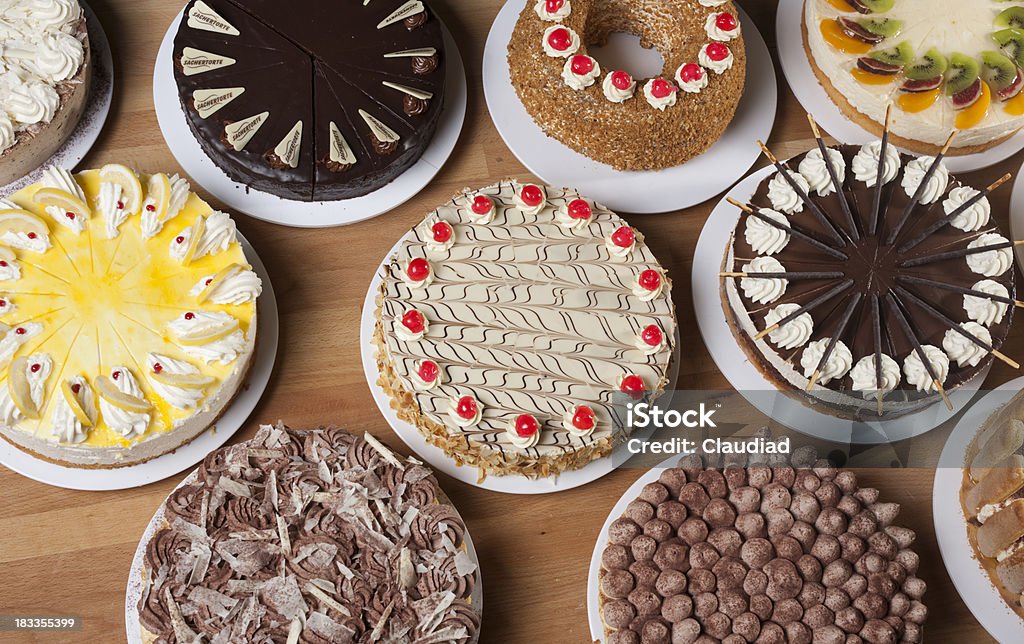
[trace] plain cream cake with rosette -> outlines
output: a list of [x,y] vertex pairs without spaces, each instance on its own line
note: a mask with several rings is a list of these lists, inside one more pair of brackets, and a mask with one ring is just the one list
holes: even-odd
[[92,69],[86,21],[77,0],[0,0],[0,185],[8,184],[28,174],[45,163],[69,137],[81,118],[89,93]]
[[253,356],[257,329],[256,301],[263,288],[237,240],[234,220],[226,213],[215,211],[192,192],[184,179],[163,174],[141,177],[123,165],[110,165],[76,175],[56,166],[45,170],[42,181],[0,201],[0,398],[0,434],[17,447],[59,464],[83,467],[116,467],[139,463],[178,448],[211,426],[238,392]]
[[641,236],[616,214],[573,191],[505,180],[477,191],[466,191],[426,216],[385,265],[378,305],[375,339],[381,386],[390,395],[400,418],[413,424],[432,443],[458,462],[479,468],[481,474],[544,476],[579,468],[608,454],[624,435],[615,421],[616,392],[655,396],[666,388],[676,329],[670,281]]

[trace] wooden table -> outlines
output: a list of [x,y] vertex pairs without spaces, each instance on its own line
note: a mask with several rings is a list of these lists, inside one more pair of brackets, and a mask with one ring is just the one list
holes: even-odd
[[[382,419],[370,395],[360,364],[359,313],[372,273],[395,241],[434,207],[465,186],[483,186],[500,178],[530,176],[505,146],[490,121],[482,94],[480,61],[488,31],[501,0],[431,0],[459,41],[469,76],[469,112],[458,149],[434,182],[412,201],[393,212],[358,225],[321,231],[287,229],[239,216],[239,228],[257,248],[273,279],[281,314],[281,342],[276,371],[261,404],[235,440],[250,437],[259,423],[281,419],[295,428],[335,423],[358,433],[369,431],[403,454],[409,452]],[[68,635],[29,634],[19,642],[113,642],[124,638],[123,602],[128,569],[140,535],[158,505],[185,474],[138,489],[101,493],[77,492],[41,485],[0,467],[0,614],[47,613],[74,614],[84,618],[84,630]],[[583,488],[555,495],[519,497],[485,491],[442,477],[442,485],[466,518],[481,558],[486,602],[482,643],[589,642],[585,595],[587,570],[597,534],[612,505],[641,472],[621,469]],[[162,0],[90,0],[111,41],[116,65],[116,94],[105,132],[81,168],[119,161],[146,172],[181,171],[163,141],[152,107],[152,73],[159,42],[182,3]],[[903,503],[902,524],[917,530],[922,576],[928,583],[928,642],[975,642],[989,640],[961,601],[943,567],[933,531],[931,513],[931,470],[887,470],[863,472],[860,479],[883,490],[886,499]],[[714,201],[675,214],[629,217],[673,276],[683,342],[690,347],[681,368],[679,389],[729,389],[703,346],[692,311],[689,275],[697,238]],[[802,111],[779,70],[780,106],[771,146],[783,158],[809,149],[814,142]],[[774,52],[775,3],[759,0],[744,3]],[[1003,173],[1019,169],[1019,157],[972,176],[972,184],[985,185]],[[1017,325],[1005,352],[1024,359],[1024,324]],[[993,387],[1014,377],[1013,371],[997,361],[986,385]],[[995,210],[1005,227],[1009,188],[993,197]],[[0,633],[0,642],[15,641],[10,633]]]

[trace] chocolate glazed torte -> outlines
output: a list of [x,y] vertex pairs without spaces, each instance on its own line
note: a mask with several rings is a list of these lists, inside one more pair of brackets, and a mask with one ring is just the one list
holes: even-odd
[[465,544],[466,526],[439,487],[431,471],[417,461],[399,458],[369,434],[360,439],[340,429],[294,430],[264,425],[253,440],[212,451],[195,474],[169,496],[156,516],[163,521],[145,544],[139,614],[143,642],[284,643],[326,644],[347,642],[472,644],[478,640],[480,613],[472,598],[479,571]]
[[444,100],[445,66],[442,24],[420,0],[379,0],[342,6],[327,0],[272,1],[194,0],[186,6],[174,43],[174,70],[181,102],[192,132],[210,159],[234,181],[292,200],[319,201],[348,199],[371,193],[395,180],[421,157],[436,131]]
[[1014,308],[1013,244],[998,231],[985,190],[973,188],[950,176],[941,158],[903,156],[884,140],[860,147],[842,146],[822,152],[824,144],[787,162],[759,185],[740,220],[724,258],[723,305],[737,340],[755,365],[784,392],[842,417],[893,418],[931,405],[987,368],[1007,337]]

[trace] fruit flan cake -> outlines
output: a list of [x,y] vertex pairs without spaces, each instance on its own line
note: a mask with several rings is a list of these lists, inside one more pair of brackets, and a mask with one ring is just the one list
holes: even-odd
[[970,445],[966,458],[961,496],[962,508],[967,519],[968,536],[978,560],[1010,607],[1024,619],[1024,398],[1019,394],[986,421]]
[[[729,0],[529,0],[515,27],[507,52],[511,81],[526,110],[546,134],[583,155],[619,170],[656,170],[677,166],[704,152],[720,138],[732,120],[745,87],[746,54],[736,7]],[[625,70],[604,69],[588,51],[588,47],[603,45],[616,31],[638,35],[644,48],[656,48],[666,62],[660,76],[648,79],[635,79]]]
[[995,185],[976,189],[950,175],[941,157],[914,157],[901,154],[885,139],[862,146],[827,147],[819,138],[819,146],[782,164],[757,187],[738,223],[724,257],[723,305],[736,339],[757,368],[783,392],[838,416],[868,419],[891,418],[927,407],[984,372],[994,357],[1014,363],[999,351],[1009,331],[1014,307],[1013,243],[1003,236],[987,195]]
[[959,130],[950,153],[963,154],[981,151],[1000,143],[1024,126],[1024,71],[1024,8],[996,0],[968,0],[938,4],[931,0],[805,0],[805,44],[819,80],[833,100],[848,117],[880,136],[888,104],[895,105],[890,128],[898,145],[920,153],[936,154],[952,130]]
[[161,524],[145,543],[139,616],[143,642],[318,643],[360,642],[474,644],[479,637],[480,607],[472,598],[480,572],[466,545],[467,528],[428,468],[414,460],[401,459],[368,434],[361,439],[339,429],[300,430],[263,426],[252,440],[213,451],[197,471],[170,495],[156,515]]
[[610,526],[601,559],[600,604],[606,644],[637,644],[649,642],[828,642],[915,643],[923,641],[926,583],[917,576],[921,559],[913,548],[916,532],[896,524],[901,505],[883,501],[879,490],[861,485],[855,472],[822,465],[799,467],[736,463],[723,469],[704,466],[696,454],[661,472]]
[[620,391],[637,398],[657,396],[666,388],[675,343],[676,325],[669,278],[637,231],[611,211],[571,190],[515,181],[504,181],[475,191],[467,190],[432,212],[409,235],[383,269],[375,338],[380,380],[400,418],[415,425],[426,438],[458,463],[478,467],[480,474],[546,476],[582,467],[607,455],[625,435],[616,414]]
[[173,60],[180,101],[193,134],[209,158],[234,181],[290,200],[323,201],[347,199],[365,195],[390,183],[417,162],[427,148],[438,125],[444,101],[445,65],[442,22],[421,0],[376,0],[343,7],[327,0],[273,1],[193,0],[186,5],[174,42]]
[[31,173],[44,164],[69,138],[83,114],[90,90],[92,69],[86,20],[77,0],[33,0],[29,2],[0,1],[0,185],[9,184]]
[[21,449],[60,464],[81,467],[117,467],[139,463],[180,447],[213,425],[241,387],[254,352],[257,329],[256,301],[263,288],[236,237],[235,223],[228,214],[210,209],[178,175],[140,176],[123,165],[110,165],[74,175],[59,167],[45,169],[42,180],[0,201],[0,435]]

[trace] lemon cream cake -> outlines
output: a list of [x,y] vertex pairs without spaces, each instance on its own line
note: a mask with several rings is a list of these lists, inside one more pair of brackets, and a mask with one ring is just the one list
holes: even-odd
[[236,238],[235,223],[227,213],[214,211],[190,190],[186,180],[163,174],[141,177],[125,166],[112,165],[74,175],[59,167],[46,168],[42,180],[0,201],[0,359],[3,375],[0,384],[0,434],[16,446],[48,460],[80,467],[117,467],[145,461],[182,446],[213,425],[240,388],[253,354],[257,330],[256,302],[262,287]]
[[626,435],[616,415],[617,393],[654,397],[668,384],[676,332],[670,280],[640,235],[617,215],[574,191],[505,180],[476,191],[465,191],[429,214],[385,264],[377,314],[376,340],[380,381],[401,418],[416,425],[423,435],[457,461],[479,468],[481,474],[545,476],[581,467],[606,455]]
[[92,70],[86,21],[77,0],[0,0],[0,185],[9,184],[42,166],[67,140],[80,120],[89,95]]
[[[736,6],[727,0],[530,0],[520,15],[508,47],[508,64],[512,84],[528,113],[546,134],[589,158],[621,170],[654,170],[677,166],[704,152],[721,137],[733,118],[745,86],[746,53]],[[666,63],[657,78],[635,79],[624,69],[603,69],[587,48],[602,45],[616,32],[636,34],[645,48],[656,48]]]
[[1024,126],[1024,71],[1024,8],[997,0],[967,0],[937,3],[933,0],[805,0],[805,44],[819,80],[836,104],[853,120],[880,135],[888,105],[894,104],[890,127],[896,143],[917,152],[935,154],[953,130],[959,131],[950,153],[978,152],[1001,142]]

